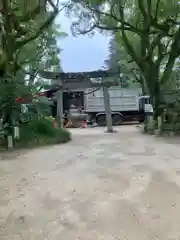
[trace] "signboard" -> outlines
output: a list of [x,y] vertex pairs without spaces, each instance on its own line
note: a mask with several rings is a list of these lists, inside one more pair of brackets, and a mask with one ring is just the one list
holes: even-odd
[[153,108],[151,104],[145,104],[144,109],[146,113],[153,113]]

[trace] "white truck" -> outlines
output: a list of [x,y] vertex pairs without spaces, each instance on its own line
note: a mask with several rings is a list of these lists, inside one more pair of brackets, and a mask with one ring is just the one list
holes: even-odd
[[[145,117],[144,108],[143,98],[139,98],[142,94],[142,90],[139,88],[132,88],[110,87],[109,90],[110,103],[112,114],[112,119],[113,125],[119,125],[124,121],[136,121],[143,122]],[[101,126],[102,126],[106,125],[106,121],[105,110],[104,105],[103,92],[102,88],[98,89],[98,90],[91,88],[84,90],[84,111],[88,116],[88,122],[91,123],[96,123]]]

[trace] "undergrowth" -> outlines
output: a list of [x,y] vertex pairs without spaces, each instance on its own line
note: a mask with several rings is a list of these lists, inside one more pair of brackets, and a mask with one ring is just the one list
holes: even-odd
[[32,120],[29,122],[20,126],[20,139],[18,140],[14,140],[14,147],[17,148],[24,148],[40,146],[46,145],[55,144],[65,143],[71,140],[71,134],[67,130],[60,128],[55,128],[52,119],[43,118],[41,119],[36,119]]

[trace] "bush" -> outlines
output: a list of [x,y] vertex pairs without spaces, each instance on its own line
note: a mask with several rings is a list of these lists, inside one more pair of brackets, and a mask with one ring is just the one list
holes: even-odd
[[53,144],[58,144],[67,142],[71,140],[71,136],[69,132],[67,130],[60,128],[55,129],[54,127],[53,120],[49,118],[45,118],[41,119],[35,119],[25,124],[21,125],[20,130],[20,140],[16,140],[15,142],[15,146],[16,148],[40,146],[44,145]]

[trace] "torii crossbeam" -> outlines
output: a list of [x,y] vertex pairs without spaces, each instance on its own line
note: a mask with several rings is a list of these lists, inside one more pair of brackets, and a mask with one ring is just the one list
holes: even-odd
[[58,79],[60,78],[61,80],[84,79],[99,78],[103,78],[112,76],[119,75],[119,71],[107,70],[100,70],[98,71],[80,72],[66,72],[68,73],[62,72],[58,72],[44,71],[40,71],[39,73],[43,78],[52,79]]

